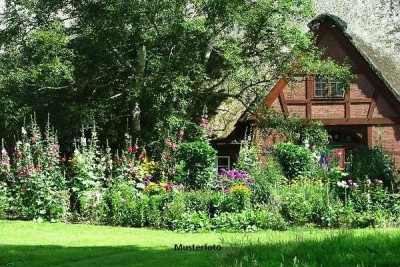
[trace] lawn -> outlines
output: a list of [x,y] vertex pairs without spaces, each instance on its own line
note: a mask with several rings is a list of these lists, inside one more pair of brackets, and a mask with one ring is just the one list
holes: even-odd
[[[15,221],[0,221],[0,266],[160,266],[318,266],[400,266],[400,229],[394,229],[376,230],[372,229],[352,230],[292,230],[284,232],[268,231],[246,234],[221,234],[217,233],[195,234],[185,234],[158,230],[84,225],[40,223]],[[202,245],[206,243],[212,245],[222,245],[221,251],[174,251],[174,244],[193,245]]]

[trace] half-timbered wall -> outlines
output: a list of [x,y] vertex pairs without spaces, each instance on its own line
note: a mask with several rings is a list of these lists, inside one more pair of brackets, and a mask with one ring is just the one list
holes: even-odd
[[[360,136],[364,143],[370,146],[379,146],[394,156],[397,165],[400,169],[400,104],[385,85],[373,71],[361,54],[356,50],[349,40],[334,24],[324,23],[318,29],[317,45],[325,51],[325,56],[330,57],[339,62],[347,62],[356,76],[349,89],[343,97],[329,98],[314,98],[315,83],[313,75],[305,77],[297,77],[292,81],[280,80],[265,99],[264,104],[272,107],[282,112],[289,112],[305,118],[322,120],[328,129],[343,128]],[[273,144],[273,140],[265,140],[261,142],[264,146]]]

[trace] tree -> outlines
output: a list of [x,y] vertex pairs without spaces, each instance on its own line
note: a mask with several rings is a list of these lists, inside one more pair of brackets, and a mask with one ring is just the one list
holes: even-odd
[[[185,1],[168,0],[64,1],[15,1],[9,1],[9,6],[3,18],[5,29],[0,32],[0,42],[4,50],[0,65],[2,82],[22,75],[14,71],[29,68],[18,83],[0,83],[0,91],[8,112],[0,114],[0,121],[10,121],[9,113],[16,122],[33,110],[46,110],[56,115],[61,138],[72,137],[62,134],[64,128],[72,135],[77,135],[80,125],[96,119],[98,125],[114,144],[121,138],[128,118],[129,126],[133,124],[136,102],[140,109],[140,131],[133,132],[143,142],[158,145],[169,131],[176,131],[176,127],[191,129],[187,134],[194,136],[205,104],[211,111],[228,97],[239,97],[250,90],[254,94],[261,97],[269,81],[294,73],[319,71],[327,75],[337,75],[345,79],[348,72],[330,61],[320,61],[312,36],[299,28],[313,17],[313,3],[309,0],[276,1],[272,0],[207,0]],[[25,51],[28,47],[33,54],[39,51],[53,51],[46,39],[32,47],[28,41],[38,34],[52,35],[56,31],[62,33],[69,41],[67,46],[60,40],[54,44],[62,45],[55,50],[64,52],[59,55],[40,58],[39,62],[32,62],[27,66],[21,59],[29,58]],[[48,74],[38,66],[44,62],[48,63],[53,71]],[[22,95],[12,98],[7,95],[16,90]],[[31,16],[34,23],[26,23],[26,16]],[[32,99],[45,99],[46,106]],[[57,103],[64,108],[60,110],[49,103]],[[44,81],[37,78],[44,75],[49,78]],[[22,97],[27,97],[32,101],[25,101]],[[169,127],[172,121],[175,127]]]

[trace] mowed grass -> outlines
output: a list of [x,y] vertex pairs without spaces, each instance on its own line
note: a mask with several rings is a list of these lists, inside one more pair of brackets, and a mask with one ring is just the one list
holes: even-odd
[[[70,224],[58,223],[41,223],[14,221],[0,221],[0,266],[160,266],[299,266],[400,266],[400,229],[326,230],[292,230],[283,232],[271,231],[263,231],[246,234],[229,233],[185,234],[158,230]],[[193,245],[222,245],[222,251],[174,251],[174,244]]]

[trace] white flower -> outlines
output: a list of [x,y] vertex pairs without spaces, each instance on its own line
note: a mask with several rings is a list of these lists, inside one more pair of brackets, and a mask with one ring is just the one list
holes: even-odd
[[81,138],[81,142],[82,146],[86,146],[86,138],[82,137]]
[[142,183],[138,183],[136,186],[136,188],[140,189],[144,189],[145,187],[146,186]]
[[27,132],[25,128],[23,126],[21,130],[21,131],[23,135],[27,135]]
[[344,188],[348,188],[349,187],[346,182],[347,181],[338,181],[337,184],[338,186]]

